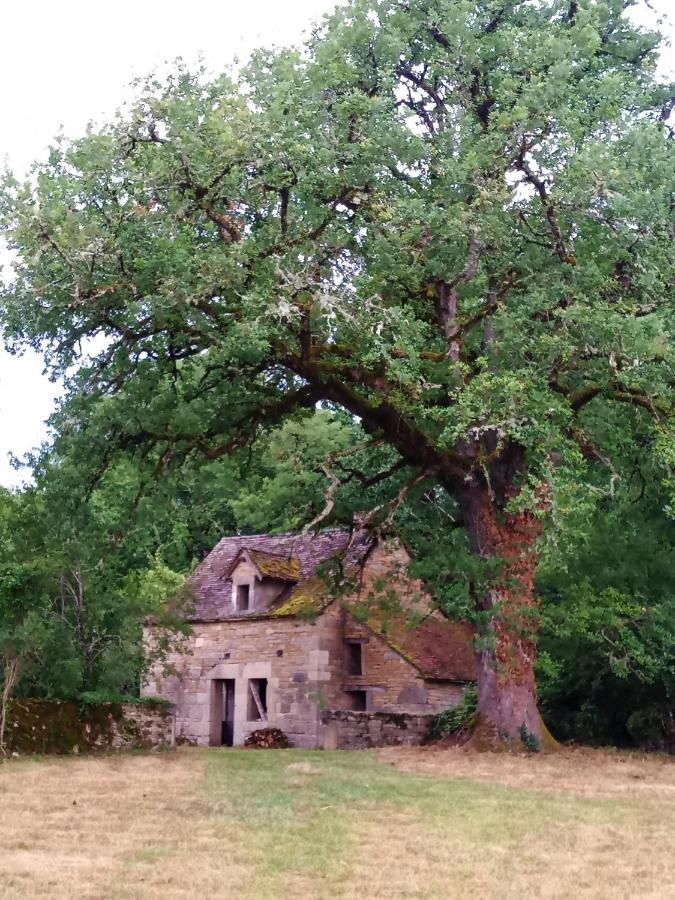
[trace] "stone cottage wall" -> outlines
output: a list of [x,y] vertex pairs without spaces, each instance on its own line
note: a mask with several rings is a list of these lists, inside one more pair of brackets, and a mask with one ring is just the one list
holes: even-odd
[[[367,711],[402,712],[413,714],[435,713],[459,702],[465,685],[461,682],[436,681],[424,678],[419,671],[409,660],[368,627],[345,613],[344,640],[359,640],[362,644],[362,676],[346,676],[344,683],[347,688],[354,690],[365,689],[367,693]],[[369,602],[376,612],[379,599],[390,593],[396,594],[401,608],[428,613],[432,604],[431,598],[425,591],[421,581],[410,577],[408,573],[410,557],[405,548],[394,543],[378,545],[369,556],[361,576],[358,594],[347,599],[347,603]]]
[[419,745],[428,737],[432,715],[414,715],[391,713],[374,713],[337,710],[326,710],[322,715],[322,720],[325,730],[325,742],[324,746],[326,750],[337,749],[356,750],[399,745]]
[[[242,745],[249,732],[265,726],[282,728],[294,746],[308,748],[323,747],[327,736],[321,714],[324,709],[350,709],[354,690],[366,690],[368,711],[416,714],[432,714],[460,700],[462,684],[425,681],[413,666],[368,629],[348,619],[337,603],[314,621],[304,621],[291,618],[243,619],[193,624],[193,634],[182,642],[184,649],[169,656],[167,663],[174,668],[176,675],[162,675],[158,665],[141,691],[144,697],[161,697],[170,701],[175,711],[177,740],[204,746],[220,744],[221,701],[215,682],[230,678],[235,681],[234,745]],[[267,678],[267,723],[247,720],[249,679]],[[345,668],[345,637],[363,637],[363,676],[347,676]]]
[[[162,696],[175,706],[177,739],[204,746],[220,744],[221,712],[215,682],[230,678],[235,681],[234,745],[241,745],[251,731],[267,726],[280,728],[287,734],[294,746],[312,748],[323,744],[320,711],[337,701],[341,679],[341,658],[336,649],[340,642],[340,612],[332,609],[313,621],[303,621],[292,618],[247,618],[206,623],[193,623],[193,634],[183,642],[184,649],[169,655],[167,662],[175,668],[175,675],[164,676],[157,665],[142,690],[144,697]],[[267,723],[247,720],[249,679],[267,679]],[[151,629],[145,639],[152,640]]]
[[413,714],[435,713],[460,701],[464,684],[425,680],[415,667],[401,655],[389,646],[383,638],[373,633],[370,629],[348,617],[345,627],[345,640],[354,639],[362,642],[362,676],[345,676],[344,683],[351,690],[366,690],[368,700],[367,711],[402,712]]

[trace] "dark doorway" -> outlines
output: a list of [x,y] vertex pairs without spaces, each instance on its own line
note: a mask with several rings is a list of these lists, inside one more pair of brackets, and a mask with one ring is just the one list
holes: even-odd
[[234,717],[235,685],[235,679],[227,679],[222,681],[222,715],[221,738],[221,745],[233,747]]

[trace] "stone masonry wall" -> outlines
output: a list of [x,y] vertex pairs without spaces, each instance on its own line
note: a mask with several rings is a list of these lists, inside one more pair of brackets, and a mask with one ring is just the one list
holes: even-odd
[[[340,619],[339,611],[331,609],[313,622],[287,618],[242,618],[209,623],[193,623],[193,634],[184,641],[185,648],[170,655],[168,661],[175,669],[176,675],[163,676],[157,666],[142,690],[144,697],[160,696],[170,701],[175,709],[177,739],[204,746],[220,744],[221,703],[215,683],[230,679],[235,681],[234,714],[234,745],[241,745],[250,732],[262,727],[278,727],[286,733],[294,746],[310,748],[322,745],[320,710],[335,703],[340,682],[341,659],[336,650]],[[249,679],[267,679],[267,723],[248,720]],[[150,630],[145,639],[152,640]]]
[[[177,740],[204,746],[221,744],[222,701],[215,684],[229,678],[235,681],[234,745],[241,745],[250,732],[266,724],[247,720],[249,679],[267,678],[267,726],[283,729],[294,746],[309,748],[325,746],[325,732],[320,713],[325,709],[350,709],[350,690],[366,690],[369,711],[416,714],[434,713],[460,700],[462,685],[425,681],[413,666],[368,629],[355,622],[345,626],[345,613],[335,604],[314,622],[285,619],[244,619],[194,624],[186,649],[168,656],[176,674],[164,677],[157,667],[143,688],[143,696],[167,698],[175,708]],[[368,639],[363,646],[363,676],[345,675],[345,636],[358,636]]]
[[171,710],[162,706],[155,707],[142,704],[122,704],[122,727],[118,728],[113,735],[111,749],[166,749],[175,747],[175,717]]
[[340,749],[356,750],[398,745],[420,745],[428,736],[432,715],[414,715],[391,713],[376,713],[327,710],[322,715],[322,721],[325,728],[325,750]]
[[352,690],[359,689],[367,691],[367,711],[402,712],[413,714],[434,713],[459,702],[464,685],[457,683],[428,681],[424,679],[411,663],[388,645],[384,639],[374,633],[364,625],[348,617],[345,627],[345,640],[354,639],[362,641],[362,676],[345,676],[344,685]]
[[8,752],[19,754],[62,754],[144,749],[149,750],[167,749],[174,746],[174,718],[172,712],[163,705],[156,704],[111,703],[83,706],[71,701],[39,700],[14,700],[11,706],[5,735]]
[[[362,642],[362,676],[346,676],[344,683],[347,688],[354,690],[366,689],[367,693],[367,711],[389,711],[415,714],[434,713],[459,702],[464,686],[461,682],[433,681],[425,678],[405,657],[369,628],[349,615],[345,613],[344,640],[354,639]],[[377,599],[384,589],[398,595],[401,608],[416,609],[427,614],[431,606],[431,598],[425,592],[422,582],[409,576],[410,557],[402,546],[390,543],[375,548],[368,558],[362,574],[358,596],[350,597],[347,602],[369,600],[377,610]]]

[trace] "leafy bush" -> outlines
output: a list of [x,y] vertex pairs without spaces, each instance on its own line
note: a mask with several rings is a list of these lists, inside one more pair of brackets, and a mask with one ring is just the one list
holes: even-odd
[[664,706],[653,705],[642,709],[634,711],[627,720],[627,730],[635,742],[641,749],[675,753],[675,714],[672,709]]
[[433,741],[451,735],[457,735],[467,728],[476,712],[477,706],[477,690],[475,686],[470,686],[464,689],[460,702],[447,708],[433,718],[430,727],[430,737]]
[[671,709],[675,685],[675,601],[670,597],[650,599],[635,592],[620,591],[612,586],[597,591],[588,579],[569,586],[558,596],[549,597],[543,606],[537,671],[540,697],[545,718],[558,738],[592,744],[634,746],[657,746],[668,732],[662,730],[660,739],[655,738],[655,729],[662,716],[656,713],[646,735],[642,733],[651,710]]

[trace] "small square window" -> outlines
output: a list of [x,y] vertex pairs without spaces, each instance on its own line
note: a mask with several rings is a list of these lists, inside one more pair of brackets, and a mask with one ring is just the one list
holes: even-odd
[[248,611],[250,606],[250,588],[249,584],[238,584],[236,587],[236,609],[239,611]]
[[348,696],[350,700],[350,709],[353,711],[367,711],[367,691],[362,690],[360,691],[349,691]]

